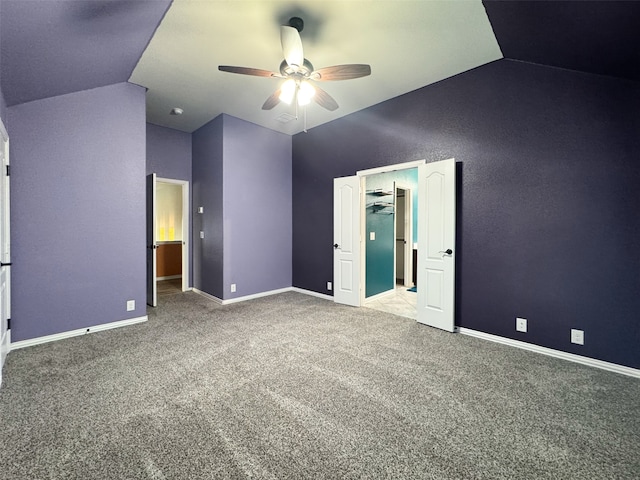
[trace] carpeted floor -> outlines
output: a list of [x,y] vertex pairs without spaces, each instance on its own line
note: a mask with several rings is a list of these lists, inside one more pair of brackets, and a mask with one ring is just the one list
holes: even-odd
[[58,479],[310,479],[619,479],[640,479],[640,384],[639,380],[460,335],[444,333],[404,318],[364,308],[356,309],[298,293],[288,293],[222,307],[191,292],[167,296],[146,323],[10,352],[0,395],[0,476],[3,480]]

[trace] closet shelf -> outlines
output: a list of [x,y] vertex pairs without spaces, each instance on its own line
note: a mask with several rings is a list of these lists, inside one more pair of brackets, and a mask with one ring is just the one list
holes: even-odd
[[366,192],[368,195],[381,196],[386,196],[393,195],[393,191],[384,190],[380,188],[380,189],[367,190]]
[[371,208],[373,211],[373,213],[392,214],[394,213],[394,205],[392,202],[378,201],[367,205],[367,208]]

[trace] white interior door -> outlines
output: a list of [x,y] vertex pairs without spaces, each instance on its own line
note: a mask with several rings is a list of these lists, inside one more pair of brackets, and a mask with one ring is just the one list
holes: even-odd
[[156,281],[157,265],[156,252],[157,254],[156,231],[156,173],[147,176],[147,203],[147,294],[147,304],[154,307],[157,306],[157,285]]
[[454,305],[455,279],[455,220],[456,202],[455,159],[444,160],[418,166],[419,205],[418,234],[418,264],[417,287],[418,296],[417,315],[418,322],[452,332],[455,328]]
[[360,306],[360,270],[361,266],[360,245],[360,178],[355,176],[334,179],[334,278],[333,282],[335,302],[355,306]]
[[10,256],[10,193],[9,188],[10,184],[9,167],[9,138],[4,126],[0,120],[0,158],[1,162],[0,181],[0,385],[2,381],[2,368],[10,348],[10,334],[8,322],[11,315],[11,272],[10,267],[11,263]]

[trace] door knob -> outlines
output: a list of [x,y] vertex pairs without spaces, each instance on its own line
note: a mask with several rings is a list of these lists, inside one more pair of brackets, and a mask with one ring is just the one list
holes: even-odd
[[439,251],[439,253],[448,254],[446,255],[451,255],[453,253],[451,249],[447,249],[446,251]]
[[333,245],[334,249],[338,249],[339,247],[340,246],[336,243]]

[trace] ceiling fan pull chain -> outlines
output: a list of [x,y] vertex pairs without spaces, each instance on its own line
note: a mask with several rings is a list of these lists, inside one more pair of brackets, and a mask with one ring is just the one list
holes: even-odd
[[308,133],[307,130],[307,109],[306,104],[303,108],[303,131],[304,133]]

